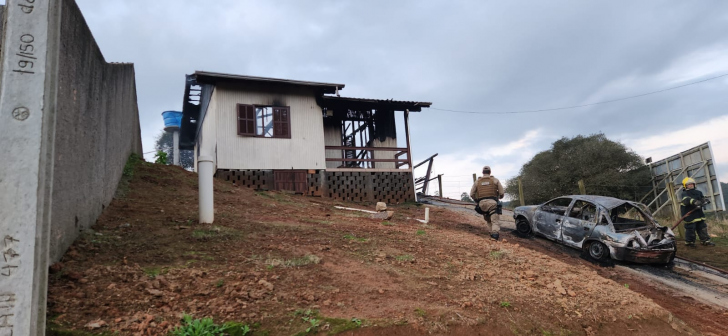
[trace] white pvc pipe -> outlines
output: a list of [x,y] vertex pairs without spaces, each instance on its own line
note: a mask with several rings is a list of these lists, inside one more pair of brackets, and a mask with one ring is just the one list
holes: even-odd
[[177,166],[180,166],[179,142],[179,129],[177,129],[173,131],[173,164]]
[[200,156],[198,159],[198,163],[199,195],[199,222],[202,224],[208,223],[209,224],[213,223],[214,219],[214,202],[213,197],[214,193],[213,186],[213,159],[209,156]]
[[426,225],[429,221],[429,212],[430,208],[428,207],[426,207],[425,210],[425,217],[424,222]]

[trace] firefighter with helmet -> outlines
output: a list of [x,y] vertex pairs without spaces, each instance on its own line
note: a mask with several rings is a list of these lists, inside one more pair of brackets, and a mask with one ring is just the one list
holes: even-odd
[[491,171],[490,166],[485,166],[482,171],[483,175],[476,180],[470,191],[470,196],[478,205],[489,228],[491,238],[498,240],[500,228],[500,211],[499,200],[504,197],[504,188],[498,179],[490,175]]
[[682,182],[684,189],[681,194],[681,210],[682,216],[687,216],[684,219],[686,235],[685,240],[686,247],[695,247],[696,231],[703,245],[708,246],[716,246],[710,239],[707,229],[706,218],[703,210],[703,206],[708,203],[705,200],[702,192],[696,189],[696,182],[693,178],[686,177]]

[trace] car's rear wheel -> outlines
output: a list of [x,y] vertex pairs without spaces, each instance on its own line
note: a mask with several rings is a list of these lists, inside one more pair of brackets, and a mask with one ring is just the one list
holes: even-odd
[[588,250],[590,257],[596,260],[601,261],[605,260],[609,258],[609,251],[607,247],[603,243],[594,241],[594,242],[589,243]]
[[525,218],[521,217],[517,219],[516,224],[516,231],[519,235],[523,237],[527,237],[532,235],[532,229],[530,223]]

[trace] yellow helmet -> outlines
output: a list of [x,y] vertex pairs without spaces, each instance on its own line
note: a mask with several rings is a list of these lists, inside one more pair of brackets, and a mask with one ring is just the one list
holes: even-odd
[[682,182],[684,188],[687,188],[687,185],[692,184],[696,184],[696,182],[693,178],[687,177],[683,179]]

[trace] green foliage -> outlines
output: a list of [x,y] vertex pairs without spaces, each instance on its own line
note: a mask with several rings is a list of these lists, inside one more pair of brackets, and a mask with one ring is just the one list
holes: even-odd
[[407,255],[401,255],[396,257],[396,260],[401,261],[412,261],[414,259],[412,255],[405,254]]
[[500,301],[500,306],[504,308],[506,308],[511,307],[511,303],[507,301],[502,301],[501,303]]
[[306,329],[306,333],[309,333],[313,331],[315,332],[321,324],[321,320],[313,317],[302,317],[303,321],[305,321],[309,323],[309,327]]
[[166,152],[159,150],[158,150],[155,155],[155,163],[158,164],[162,164],[167,165],[168,163],[168,155]]
[[471,198],[467,192],[463,192],[461,195],[461,201],[463,201],[468,202],[475,203],[473,199]]
[[[168,132],[163,130],[158,136],[155,143],[155,150],[164,152],[167,154],[168,162],[174,162],[173,139],[173,132]],[[180,150],[180,163],[182,167],[189,170],[194,167],[194,150]]]
[[563,138],[553,143],[551,149],[538,153],[520,169],[519,175],[509,180],[506,185],[506,193],[513,199],[518,199],[518,176],[522,180],[525,204],[539,204],[559,196],[575,194],[579,194],[578,181],[584,179],[587,194],[608,196],[631,200],[640,198],[652,188],[650,184],[650,172],[640,156],[622,144],[608,139],[601,133],[588,136],[577,136],[573,138]]
[[629,284],[624,284],[624,287],[628,289],[629,289]]
[[345,239],[350,240],[354,240],[362,242],[366,242],[368,240],[365,238],[359,238],[351,234],[348,234],[344,236]]
[[426,234],[426,231],[424,230],[417,230],[416,234],[417,236],[421,236]]
[[221,326],[215,323],[212,318],[192,319],[192,316],[185,314],[183,317],[183,324],[173,330],[170,334],[172,336],[244,336],[251,332],[250,326],[240,323],[227,323]]
[[223,280],[225,279],[219,279],[215,284],[216,287],[219,288],[223,286],[225,281]]
[[490,259],[494,260],[498,260],[503,258],[504,254],[504,251],[490,251],[489,254]]
[[144,273],[150,278],[152,279],[156,278],[156,276],[160,275],[163,271],[163,269],[159,267],[148,267],[143,269]]
[[130,179],[132,177],[133,177],[136,166],[143,161],[141,157],[135,153],[132,153],[129,157],[124,167],[123,172],[123,177]]
[[424,310],[420,308],[416,308],[415,311],[416,314],[421,317],[425,317],[426,316],[426,312]]

